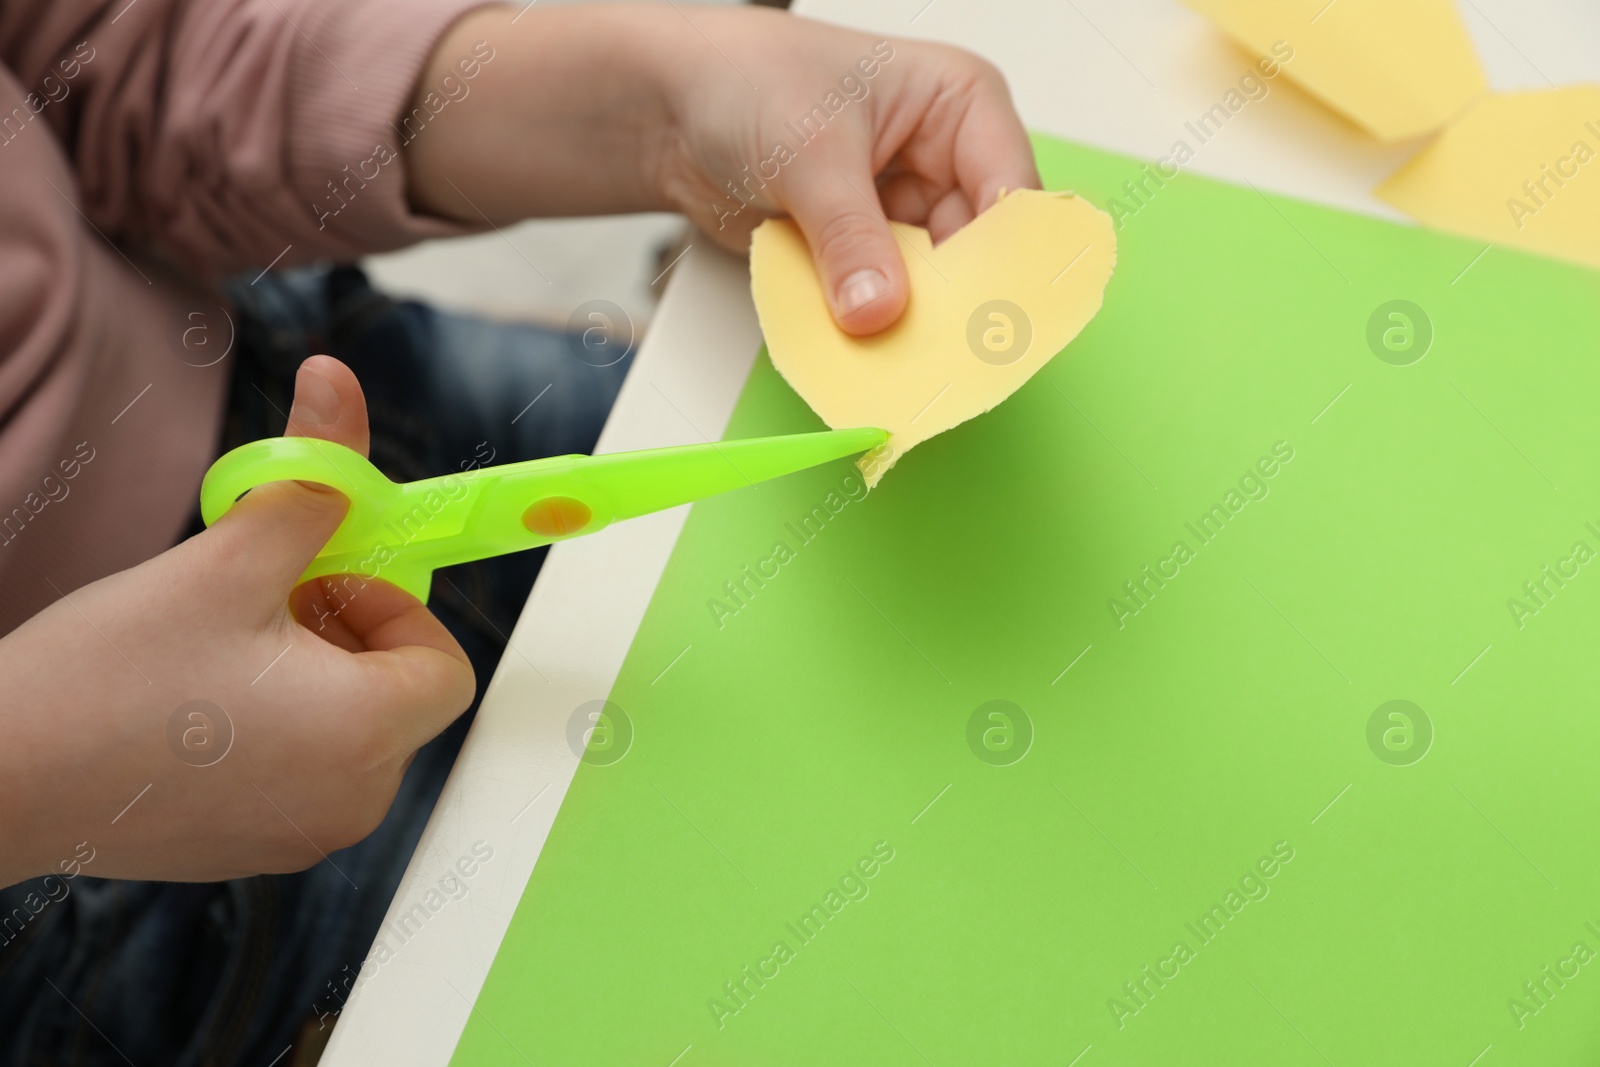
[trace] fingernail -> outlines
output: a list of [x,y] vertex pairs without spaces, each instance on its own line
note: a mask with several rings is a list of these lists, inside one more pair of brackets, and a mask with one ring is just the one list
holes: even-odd
[[288,421],[298,427],[327,426],[337,422],[340,409],[339,396],[333,384],[315,370],[302,366],[297,374],[294,399]]
[[848,314],[886,295],[889,288],[888,280],[882,272],[870,268],[856,271],[845,278],[838,288],[837,307],[840,314]]

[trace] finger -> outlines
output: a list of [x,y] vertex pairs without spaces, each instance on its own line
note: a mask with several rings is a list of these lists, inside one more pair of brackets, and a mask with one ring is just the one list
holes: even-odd
[[395,730],[397,744],[403,749],[416,750],[439,734],[469,707],[475,695],[475,678],[471,664],[433,647],[410,645],[390,650],[367,652],[356,658],[365,667],[370,691],[380,705],[398,718],[401,728]]
[[931,207],[943,192],[929,180],[913,172],[905,172],[886,177],[880,174],[878,184],[880,200],[888,217],[892,220],[926,227]]
[[368,587],[370,580],[356,574],[322,576],[297,586],[289,596],[290,613],[300,625],[341,650],[352,653],[366,652],[366,646],[343,616],[344,610],[351,601]]
[[[342,493],[301,482],[280,482],[262,486],[248,492],[204,536],[211,548],[227,557],[228,568],[264,611],[280,609],[306,567],[327,542],[347,512],[348,503]],[[365,401],[352,372],[331,357],[319,356],[306,361],[297,373],[295,397],[289,416],[290,434],[334,440],[365,453],[367,445]]]
[[964,115],[954,144],[956,177],[975,215],[993,205],[1002,189],[1039,188],[1041,184],[1027,133],[1012,104],[1003,78],[993,68],[976,82],[975,95]]
[[975,218],[972,208],[963,192],[959,190],[951,190],[934,204],[928,215],[926,226],[929,231],[930,239],[937,245]]
[[919,174],[900,174],[884,183],[880,178],[880,196],[890,219],[921,226],[929,231],[931,241],[937,246],[976,216],[965,194],[959,187],[941,186]]
[[378,726],[394,754],[411,752],[433,738],[468,707],[475,692],[474,674],[469,658],[449,631],[416,597],[384,581],[357,575],[329,576],[304,583],[290,597],[290,607],[299,624],[354,657],[363,699],[357,703],[384,717]]
[[367,651],[356,657],[380,706],[399,719],[397,743],[413,751],[440,733],[469,706],[476,692],[474,672],[468,657],[443,624],[414,597],[382,581],[375,581],[350,601],[340,617]]
[[347,651],[358,652],[391,650],[409,646],[430,647],[467,663],[468,659],[452,635],[416,597],[380,579],[350,574],[314,579],[296,588],[289,601],[297,622]]
[[864,335],[878,332],[899,319],[908,299],[908,280],[902,254],[878,199],[866,146],[850,147],[797,160],[794,174],[785,181],[784,204],[805,235],[836,322],[849,334]]

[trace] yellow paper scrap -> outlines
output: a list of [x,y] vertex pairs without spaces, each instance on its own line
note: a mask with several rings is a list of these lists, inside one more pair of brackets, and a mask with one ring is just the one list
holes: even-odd
[[1375,190],[1379,197],[1432,227],[1600,268],[1600,86],[1584,85],[1551,90],[1488,96]]
[[886,331],[861,339],[835,325],[803,234],[790,220],[767,220],[754,233],[751,252],[752,292],[771,358],[780,373],[831,428],[874,426],[890,431],[888,443],[858,461],[869,487],[909,448],[990,409],[1012,394],[1071,340],[1098,311],[1115,262],[1116,239],[1110,217],[1073,194],[1020,190],[1006,195],[935,249],[922,228],[895,222],[910,280],[910,300],[904,316]]
[[1442,127],[1487,90],[1484,75],[1452,0],[1188,0],[1189,6],[1212,21],[1247,49],[1278,60],[1284,74],[1310,93],[1383,141],[1399,141],[1423,135]]

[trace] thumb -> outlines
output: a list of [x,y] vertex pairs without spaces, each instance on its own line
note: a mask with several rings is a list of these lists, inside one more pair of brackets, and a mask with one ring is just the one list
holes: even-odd
[[[303,482],[278,482],[257,487],[245,495],[212,527],[218,549],[227,555],[242,588],[261,598],[264,607],[279,608],[284,604],[303,571],[330,538],[349,509],[343,494],[324,486]],[[369,443],[365,401],[355,376],[345,365],[329,356],[313,356],[299,367],[286,435],[332,440],[365,454]]]
[[294,399],[288,416],[285,436],[313,437],[342,444],[364,455],[368,454],[370,443],[367,408],[361,387],[353,372],[339,360],[327,355],[315,355],[304,361],[297,372]]
[[908,280],[899,244],[881,207],[870,165],[863,151],[859,157],[798,159],[793,177],[785,183],[785,206],[805,235],[836,322],[847,332],[857,336],[875,333],[893,324],[904,311],[908,297]]

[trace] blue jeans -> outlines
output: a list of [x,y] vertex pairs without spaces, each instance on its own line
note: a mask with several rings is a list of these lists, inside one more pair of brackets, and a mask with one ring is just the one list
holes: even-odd
[[[87,877],[0,889],[0,918],[26,918],[0,934],[0,1064],[41,1064],[295,1067],[315,1062],[392,897],[476,709],[419,752],[385,821],[369,838],[303,873],[203,884],[116,881]],[[555,330],[495,324],[386,298],[372,289],[360,271],[348,267],[271,275],[233,289],[239,322],[232,387],[221,450],[283,430],[296,367],[306,356],[325,351],[350,364],[365,388],[372,427],[372,461],[392,479],[410,480],[459,470],[464,462],[497,463],[591,450],[629,362],[599,368],[581,357],[581,340]],[[437,571],[429,604],[471,657],[481,698],[546,552],[542,549]]]

